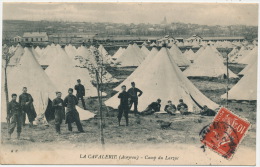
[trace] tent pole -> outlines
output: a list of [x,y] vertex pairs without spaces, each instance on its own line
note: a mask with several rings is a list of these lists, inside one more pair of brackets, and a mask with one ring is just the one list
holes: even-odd
[[227,66],[226,64],[227,68],[227,73],[226,86],[226,106],[228,109],[228,92],[229,78],[229,69],[228,71],[229,67],[228,69],[229,61],[228,63],[229,59],[227,54]]

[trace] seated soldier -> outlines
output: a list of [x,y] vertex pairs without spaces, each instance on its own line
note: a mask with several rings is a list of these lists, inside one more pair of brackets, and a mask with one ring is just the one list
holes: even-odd
[[156,112],[159,112],[161,107],[161,106],[160,102],[161,104],[161,99],[157,99],[157,101],[155,102],[153,102],[149,105],[148,106],[142,113],[141,111],[141,115],[150,115]]
[[187,104],[184,103],[182,98],[181,100],[180,98],[179,103],[177,106],[177,110],[181,112],[180,113],[183,115],[187,115],[185,114],[188,113],[188,108]]
[[215,111],[208,108],[207,105],[204,105],[204,106],[201,112],[200,111],[200,115],[207,116],[215,116],[216,114],[216,112]]
[[171,100],[169,100],[167,105],[165,106],[164,111],[165,111],[169,114],[171,115],[175,115],[176,110],[176,106],[174,104],[173,105]]

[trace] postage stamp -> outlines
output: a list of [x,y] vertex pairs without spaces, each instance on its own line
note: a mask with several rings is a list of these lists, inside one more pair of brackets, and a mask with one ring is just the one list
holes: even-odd
[[208,147],[221,155],[227,159],[231,159],[240,143],[248,130],[250,126],[250,123],[234,114],[232,112],[225,108],[221,108],[210,125],[201,130],[201,142]]

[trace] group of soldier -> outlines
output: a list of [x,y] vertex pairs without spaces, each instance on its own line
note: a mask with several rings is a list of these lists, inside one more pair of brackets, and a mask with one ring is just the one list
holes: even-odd
[[[86,110],[84,98],[85,94],[85,89],[81,82],[78,78],[77,83],[74,88],[77,92],[76,97],[73,93],[73,89],[71,88],[68,89],[68,94],[63,101],[61,92],[56,92],[56,98],[52,102],[52,106],[54,110],[55,124],[56,133],[60,133],[60,125],[65,118],[65,123],[68,124],[68,130],[72,132],[72,123],[76,123],[79,132],[84,132],[83,128],[81,124],[79,114],[76,109],[76,105],[77,105],[79,100],[83,100],[82,101],[83,106]],[[27,88],[23,86],[23,93],[19,97],[18,103],[17,101],[17,94],[11,94],[12,100],[8,103],[7,112],[8,134],[8,138],[10,139],[13,132],[17,126],[17,137],[19,140],[21,134],[22,126],[25,126],[26,118],[26,114],[29,121],[29,127],[33,127],[33,122],[37,116],[34,108],[33,101],[33,97],[27,92]],[[65,106],[66,108],[66,115],[65,112]]]
[[[84,132],[76,106],[81,99],[83,107],[86,111],[86,108],[84,99],[85,93],[85,89],[81,82],[79,78],[74,88],[76,91],[76,97],[73,93],[73,89],[71,88],[68,89],[68,94],[63,101],[61,92],[56,92],[56,98],[52,102],[52,107],[54,111],[55,125],[56,133],[60,134],[62,121],[65,119],[65,122],[68,126],[68,130],[72,132],[72,123],[76,123],[77,128],[79,132]],[[23,87],[23,93],[19,97],[18,103],[16,100],[17,98],[17,94],[12,94],[12,100],[8,103],[7,114],[8,129],[9,139],[11,138],[11,134],[13,133],[16,126],[17,126],[17,137],[19,140],[22,126],[25,126],[26,116],[27,115],[29,122],[29,127],[33,127],[33,122],[37,116],[33,104],[33,97],[27,92],[27,88]],[[133,104],[135,117],[137,115],[150,115],[161,110],[161,99],[157,99],[157,101],[151,103],[143,112],[138,112],[138,99],[143,93],[140,89],[136,88],[134,81],[131,84],[131,88],[126,91],[126,86],[124,85],[121,87],[123,91],[119,93],[118,97],[120,100],[120,104],[118,108],[118,123],[120,127],[123,114],[126,121],[126,126],[130,125],[128,115]],[[165,107],[164,111],[171,115],[175,115],[176,111],[178,111],[183,115],[189,114],[188,110],[188,106],[183,102],[183,99],[180,99],[177,108],[170,99]],[[202,115],[209,115],[207,116],[215,115],[214,111],[211,110],[204,105]],[[66,112],[64,111],[66,106]]]
[[[120,104],[118,108],[118,123],[120,127],[120,125],[123,114],[124,115],[126,122],[126,126],[128,126],[129,122],[128,114],[133,104],[134,104],[134,114],[137,115],[150,115],[161,111],[161,99],[158,99],[150,104],[148,106],[144,111],[140,112],[139,113],[137,109],[138,107],[138,97],[140,97],[143,93],[140,89],[136,88],[135,82],[131,82],[131,88],[127,91],[126,92],[126,87],[125,85],[121,86],[122,90],[118,96],[120,100]],[[170,115],[176,115],[177,110],[181,115],[188,115],[192,113],[188,111],[188,104],[184,103],[183,99],[179,99],[179,103],[177,107],[173,104],[171,100],[168,100],[168,102],[164,109],[164,111]],[[202,115],[209,116],[214,116],[216,113],[205,105],[202,108],[201,112],[198,114]]]

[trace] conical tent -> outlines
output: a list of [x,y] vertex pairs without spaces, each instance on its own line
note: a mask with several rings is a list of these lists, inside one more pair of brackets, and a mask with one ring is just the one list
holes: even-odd
[[23,48],[19,43],[16,47],[14,55],[11,57],[8,65],[12,66],[16,66],[20,61],[22,56],[23,56],[24,52],[24,49]]
[[76,84],[77,79],[81,79],[82,83],[85,87],[86,97],[97,96],[97,91],[95,87],[91,84],[91,78],[89,74],[87,69],[82,70],[82,69],[78,67],[74,67],[74,66],[65,51],[61,48],[56,50],[59,52],[58,56],[54,59],[52,64],[45,70],[46,73],[54,84],[62,93],[66,95],[68,90],[68,88],[73,88]]
[[135,44],[134,42],[133,47],[136,51],[136,54],[140,57],[144,59],[145,59],[147,55],[144,53],[142,51],[136,43]]
[[35,49],[35,50],[39,56],[41,56],[43,51],[38,45]]
[[255,60],[254,63],[250,64],[248,64],[241,72],[240,71],[238,75],[243,75],[247,74],[250,69],[252,69],[252,68],[255,64],[256,62],[257,64],[257,60]]
[[[91,64],[95,66],[97,65],[96,62],[96,61],[91,52],[91,51],[84,46],[80,46],[77,50],[77,54],[83,58],[84,58],[84,60],[82,59],[83,62],[81,63],[85,64],[83,63],[87,64]],[[93,46],[92,49],[94,48]]]
[[99,53],[102,57],[102,59],[104,64],[109,64],[110,60],[110,57],[108,53],[104,47],[103,45],[100,45],[98,49]]
[[46,48],[42,54],[42,55],[39,60],[39,63],[42,65],[50,65],[53,61],[54,58],[58,56],[56,55],[60,54],[57,52],[57,46],[56,48],[55,44],[51,44],[50,46]]
[[[257,63],[254,63],[254,64],[241,79],[241,80],[228,91],[228,96],[229,100],[246,100],[250,101],[253,100],[257,100]],[[226,94],[224,94],[220,97],[223,99],[227,98],[226,97]]]
[[256,47],[251,51],[242,59],[241,58],[239,62],[238,60],[238,63],[243,64],[253,64],[256,60],[257,62],[258,52],[258,47]]
[[144,57],[139,55],[141,54],[139,53],[137,53],[137,49],[136,48],[135,49],[133,45],[129,44],[127,48],[117,60],[116,62],[121,64],[119,66],[123,67],[132,66],[139,66],[141,64],[144,59]]
[[117,60],[122,54],[125,50],[124,48],[120,47],[117,51],[113,56],[112,59]]
[[173,60],[175,61],[178,66],[188,66],[190,65],[190,61],[184,56],[183,55],[180,49],[174,44],[173,44],[169,51],[170,51],[171,55],[173,56]]
[[245,57],[246,57],[251,50],[247,50],[245,46],[242,46],[239,51],[236,55],[235,57],[234,55],[232,59],[229,60],[233,63],[237,63]]
[[[194,77],[220,77],[224,75],[226,75],[227,71],[226,67],[220,59],[218,55],[216,54],[212,48],[212,47],[209,46],[205,48],[205,49],[198,57],[193,64],[186,69],[183,73],[185,74],[183,75]],[[229,70],[229,77],[232,78],[237,78],[237,75],[233,73],[233,72]]]
[[39,56],[38,52],[35,52],[37,51],[33,48],[31,48],[31,50],[34,56],[39,63],[40,58],[40,54]]
[[153,47],[156,46],[157,46],[154,42],[149,45]]
[[233,48],[231,52],[228,54],[229,62],[232,63],[232,59],[236,56],[239,51],[237,47]]
[[80,60],[77,56],[77,50],[70,44],[65,47],[65,51],[69,57],[72,61],[75,66],[82,66]]
[[145,46],[144,44],[141,48],[141,50],[146,56],[149,55],[150,52]]
[[[56,88],[48,77],[43,70],[37,61],[34,56],[31,48],[25,48],[24,50],[24,54],[18,66],[12,70],[8,75],[8,82],[9,96],[14,93],[18,94],[18,95],[22,93],[22,89],[23,87],[27,87],[29,92],[32,96],[34,100],[34,104],[35,110],[38,116],[40,116],[44,113],[45,113],[48,103],[49,98],[52,99],[55,97],[55,91],[57,90]],[[6,106],[4,99],[2,99],[2,107]],[[3,122],[6,117],[2,115],[2,120]],[[6,110],[2,108],[2,111],[7,111]],[[6,114],[6,112],[1,113]],[[2,92],[4,92],[3,89]]]
[[[137,77],[134,81],[137,87],[143,91],[143,95],[139,99],[139,103],[138,107],[139,111],[143,111],[150,103],[156,101],[159,97],[162,101],[162,106],[166,105],[168,100],[172,100],[174,104],[178,103],[179,99],[183,99],[188,106],[190,111],[199,111],[201,106],[207,105],[210,109],[215,109],[219,106],[205,96],[184,76],[179,68],[174,61],[168,50],[164,46],[149,63],[149,67],[153,68],[147,68],[142,72],[144,76],[137,79]],[[118,93],[112,97],[105,102],[106,105],[114,108],[118,108],[119,102]]]
[[191,50],[193,49],[191,49],[187,51],[182,55],[184,56],[189,60],[192,62],[197,58],[196,54]]
[[121,90],[121,86],[124,85],[125,85],[129,86],[131,82],[132,82],[136,79],[134,78],[143,77],[139,75],[141,74],[142,75],[145,68],[150,68],[149,64],[150,62],[155,56],[158,52],[157,48],[155,47],[153,47],[153,48],[149,54],[146,58],[141,64],[141,65],[137,67],[133,73],[129,76],[119,85],[115,88],[114,89],[114,90],[119,91]]

